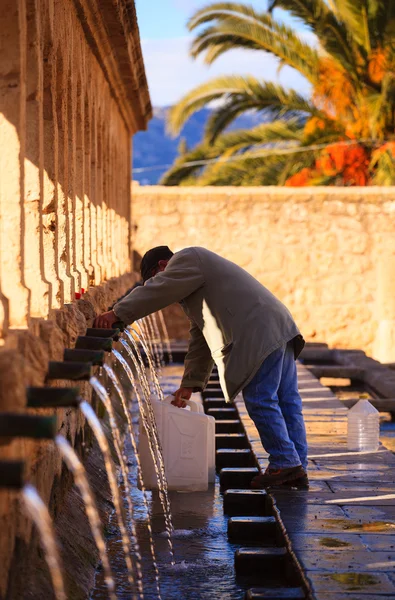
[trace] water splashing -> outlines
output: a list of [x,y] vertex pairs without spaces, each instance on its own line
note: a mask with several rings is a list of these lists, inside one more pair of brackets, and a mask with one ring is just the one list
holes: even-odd
[[[129,437],[133,451],[137,466],[137,472],[139,485],[143,495],[143,501],[146,514],[147,527],[149,535],[149,540],[150,548],[155,575],[158,599],[161,600],[159,576],[158,566],[156,560],[155,549],[153,539],[153,534],[147,493],[143,479],[140,458],[133,430],[133,426],[124,391],[118,378],[115,372],[109,365],[105,363],[104,368],[114,387],[121,401],[125,416],[127,421]],[[121,363],[122,356],[115,348],[112,351],[114,357]]]
[[34,486],[27,484],[22,491],[22,496],[24,504],[29,515],[39,530],[47,564],[50,572],[56,600],[67,600],[62,574],[60,566],[60,561],[51,518],[48,510]]
[[91,406],[85,401],[80,403],[80,408],[90,425],[95,435],[103,455],[109,483],[113,498],[119,527],[122,539],[122,543],[128,575],[128,579],[130,586],[133,591],[133,600],[137,599],[134,590],[134,579],[129,537],[127,531],[123,514],[121,500],[113,463],[111,457],[110,449],[106,437],[99,420]]
[[[171,537],[173,529],[170,505],[167,487],[167,483],[161,446],[148,390],[148,395],[146,392],[146,388],[143,384],[142,387],[146,403],[147,404],[143,404],[134,375],[128,363],[122,355],[118,353],[117,357],[124,369],[134,390],[138,404],[142,422],[148,438],[150,452],[153,460],[158,482],[159,497],[161,502],[164,514],[168,541],[172,565],[174,562],[174,554],[172,541]],[[132,349],[125,340],[121,339],[121,342],[131,359],[136,370],[140,374],[140,378],[144,379],[142,373],[143,371],[145,376],[144,365],[139,363],[136,358]]]
[[127,504],[128,506],[132,533],[131,538],[135,553],[136,558],[135,563],[137,575],[137,581],[140,597],[143,597],[143,578],[141,564],[142,559],[136,532],[135,521],[133,517],[134,511],[129,481],[129,477],[130,473],[128,463],[128,457],[122,452],[122,443],[111,400],[105,388],[96,377],[91,377],[89,382],[107,410],[115,449],[117,454],[122,474]]
[[95,542],[98,549],[103,568],[105,580],[107,587],[110,600],[116,600],[115,588],[115,584],[112,576],[107,554],[105,542],[102,533],[102,528],[94,497],[89,484],[84,467],[74,450],[63,436],[58,435],[55,440],[57,446],[68,468],[73,474],[75,482],[79,490],[85,505],[86,512]]

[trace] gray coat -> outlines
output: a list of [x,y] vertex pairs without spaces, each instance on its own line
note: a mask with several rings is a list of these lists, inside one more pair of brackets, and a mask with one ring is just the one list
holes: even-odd
[[185,370],[181,386],[204,389],[215,361],[218,368],[221,384],[226,400],[232,400],[250,382],[267,356],[287,342],[294,339],[295,357],[299,354],[305,343],[289,311],[275,296],[242,268],[210,251],[200,247],[190,247],[177,252],[171,259],[164,271],[147,281],[145,285],[137,288],[113,307],[118,318],[128,324],[175,302],[179,302],[190,320],[190,341],[185,363]]

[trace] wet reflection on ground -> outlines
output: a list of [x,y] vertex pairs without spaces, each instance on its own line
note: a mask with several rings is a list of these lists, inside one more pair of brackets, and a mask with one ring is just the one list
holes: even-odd
[[[176,562],[175,566],[171,567],[162,509],[157,492],[148,492],[156,553],[161,577],[161,590],[162,600],[172,600],[176,598],[192,600],[211,600],[216,597],[225,600],[241,600],[250,582],[236,581],[234,569],[234,553],[239,546],[229,543],[227,539],[227,518],[223,513],[223,506],[218,479],[216,485],[210,485],[208,492],[181,493],[169,492],[175,533],[173,537]],[[150,559],[149,540],[146,524],[142,493],[137,487],[135,461],[132,451],[127,444],[126,448],[131,468],[131,477],[130,484],[135,511],[136,527],[143,558],[144,588],[144,597],[148,600],[157,598],[154,573]],[[117,588],[118,600],[124,600],[132,598],[128,585],[120,535],[114,515],[107,529],[107,548]],[[107,600],[107,593],[102,571],[98,569],[95,588],[91,596],[92,600]],[[132,410],[132,419],[137,436],[138,413],[133,405]]]
[[[171,492],[170,497],[175,531],[173,536],[176,561],[175,567],[170,567],[168,548],[165,537],[164,521],[160,503],[156,493],[151,493],[151,511],[156,550],[161,576],[161,591],[163,600],[172,600],[176,598],[188,598],[188,600],[210,600],[214,597],[224,600],[243,599],[244,592],[235,578],[233,563],[236,546],[228,544],[226,532],[227,524],[223,512],[218,483],[210,486],[209,491],[190,494]],[[153,599],[157,597],[153,570],[149,560],[150,555],[149,551],[148,538],[142,507],[141,493],[134,487],[133,500],[136,506],[137,530],[143,556],[144,586],[145,599]],[[130,597],[119,532],[114,519],[112,519],[107,543],[109,555],[117,585],[118,600],[125,600]],[[107,595],[102,572],[99,570],[92,598],[96,600],[105,600]]]

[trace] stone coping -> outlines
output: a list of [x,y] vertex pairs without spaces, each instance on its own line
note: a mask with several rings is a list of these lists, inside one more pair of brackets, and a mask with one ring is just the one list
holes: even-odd
[[152,110],[141,47],[138,25],[134,0],[75,0],[76,9],[88,43],[99,62],[122,114],[132,134],[140,130],[145,130],[152,115]]
[[136,181],[132,181],[132,194],[141,194],[147,196],[151,193],[155,195],[160,194],[166,196],[177,196],[187,200],[189,195],[212,196],[221,196],[225,194],[236,195],[241,198],[248,198],[253,194],[254,202],[265,201],[286,200],[290,202],[311,200],[316,201],[329,201],[334,200],[348,202],[371,202],[375,203],[395,201],[393,189],[389,187],[374,186],[368,187],[339,187],[321,186],[296,188],[269,186],[252,186],[248,187],[230,186],[168,186],[158,185],[142,186]]

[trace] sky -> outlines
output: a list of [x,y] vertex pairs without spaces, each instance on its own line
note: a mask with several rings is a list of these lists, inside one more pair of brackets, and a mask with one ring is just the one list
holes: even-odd
[[[301,92],[307,92],[307,85],[304,79],[292,69],[284,68],[278,75],[278,65],[274,57],[264,53],[245,50],[233,50],[222,56],[211,66],[205,65],[200,57],[196,60],[189,58],[189,47],[193,36],[187,30],[186,23],[195,10],[208,4],[208,0],[135,0],[143,54],[152,103],[154,107],[172,105],[193,88],[209,79],[225,74],[252,75],[266,80],[279,81],[284,85],[295,88]],[[259,10],[265,9],[266,4],[265,0],[251,0],[244,2]]]

